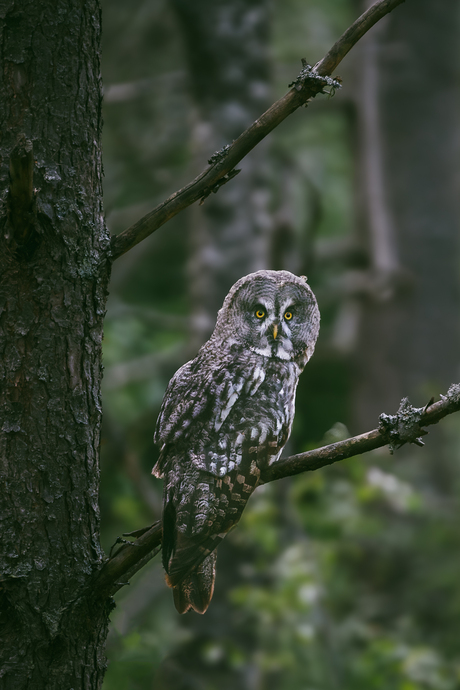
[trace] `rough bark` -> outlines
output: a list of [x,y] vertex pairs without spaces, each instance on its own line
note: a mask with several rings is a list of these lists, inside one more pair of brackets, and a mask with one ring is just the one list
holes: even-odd
[[[99,543],[98,452],[101,416],[100,398],[102,321],[105,309],[108,241],[102,215],[100,133],[101,88],[99,70],[100,11],[97,0],[45,0],[41,3],[5,1],[0,11],[3,70],[0,85],[0,171],[2,194],[0,249],[0,344],[1,474],[0,511],[3,532],[0,547],[1,576],[0,679],[1,688],[99,688],[103,674],[108,601],[77,600],[78,594],[101,559]],[[27,209],[26,219],[18,212],[17,189]],[[26,201],[32,175],[35,192]],[[22,141],[24,156],[16,155]],[[33,146],[33,159],[26,156]]]

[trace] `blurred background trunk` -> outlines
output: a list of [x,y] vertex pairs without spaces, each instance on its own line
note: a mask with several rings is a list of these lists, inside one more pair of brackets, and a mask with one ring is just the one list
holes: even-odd
[[[235,139],[271,104],[271,63],[269,53],[270,0],[201,0],[191,3],[186,0],[171,0],[183,38],[185,60],[188,70],[188,80],[193,106],[192,148],[195,160],[193,176],[201,171],[204,161]],[[194,351],[208,338],[214,328],[215,316],[230,288],[238,278],[267,265],[271,226],[270,203],[270,164],[267,142],[263,142],[241,164],[241,171],[236,178],[206,199],[203,205],[195,205],[188,213],[190,245],[189,258],[189,294],[192,301],[193,321],[197,330],[192,346]]]
[[425,404],[459,376],[459,321],[455,316],[459,302],[459,180],[458,167],[459,145],[458,110],[459,105],[457,48],[459,39],[458,4],[453,0],[443,3],[420,0],[415,15],[407,4],[390,15],[368,35],[361,46],[359,117],[363,220],[370,257],[369,290],[364,302],[358,348],[356,353],[357,373],[354,395],[357,427],[363,429],[373,426],[381,411],[395,410],[401,398],[406,395],[418,406]]

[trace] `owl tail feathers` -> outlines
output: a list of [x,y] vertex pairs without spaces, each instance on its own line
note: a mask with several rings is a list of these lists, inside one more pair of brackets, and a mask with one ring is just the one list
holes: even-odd
[[180,614],[185,613],[191,609],[201,614],[205,613],[213,596],[215,579],[216,552],[214,551],[199,565],[186,575],[182,581],[176,585],[172,585],[167,575],[166,580],[168,585],[172,587],[175,607]]

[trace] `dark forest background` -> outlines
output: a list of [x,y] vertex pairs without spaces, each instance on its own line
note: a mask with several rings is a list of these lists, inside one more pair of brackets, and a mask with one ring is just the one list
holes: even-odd
[[[107,550],[119,534],[150,524],[161,515],[161,482],[149,475],[156,458],[151,435],[169,377],[207,340],[226,292],[239,277],[259,268],[287,269],[307,276],[318,298],[323,324],[315,356],[302,375],[289,454],[377,427],[380,412],[394,413],[404,395],[421,407],[459,378],[459,80],[460,10],[458,1],[408,0],[365,36],[338,69],[345,87],[331,99],[322,96],[292,116],[242,162],[240,174],[202,204],[191,207],[115,263],[105,329],[104,425],[102,459],[103,543]],[[452,416],[430,433],[424,449],[413,446],[391,456],[387,449],[261,488],[252,498],[240,523],[220,547],[215,597],[206,615],[177,615],[157,557],[117,595],[108,647],[109,663],[104,690],[336,690],[453,690],[460,687],[460,437],[458,417]],[[103,45],[105,209],[110,232],[119,233],[202,170],[211,154],[232,140],[285,91],[300,69],[302,56],[314,65],[366,5],[346,0],[105,0]]]

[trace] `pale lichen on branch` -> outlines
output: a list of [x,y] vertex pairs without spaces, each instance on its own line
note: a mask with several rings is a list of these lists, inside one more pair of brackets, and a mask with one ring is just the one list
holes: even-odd
[[460,383],[455,384],[451,384],[446,395],[440,395],[442,401],[447,401],[454,404],[460,404]]
[[388,445],[391,454],[406,443],[413,443],[420,446],[425,445],[420,437],[429,433],[423,429],[420,424],[426,408],[416,408],[412,406],[407,398],[402,398],[398,411],[395,415],[381,414],[379,418],[379,425],[378,430]]
[[[306,87],[315,94],[319,93],[327,94],[332,97],[336,91],[342,87],[342,83],[340,77],[333,78],[328,76],[322,76],[316,72],[312,65],[308,64],[305,58],[302,58],[302,68],[299,74],[295,80],[288,84],[289,88],[293,87],[296,91],[300,91]],[[330,91],[324,91],[325,86],[330,86]]]

